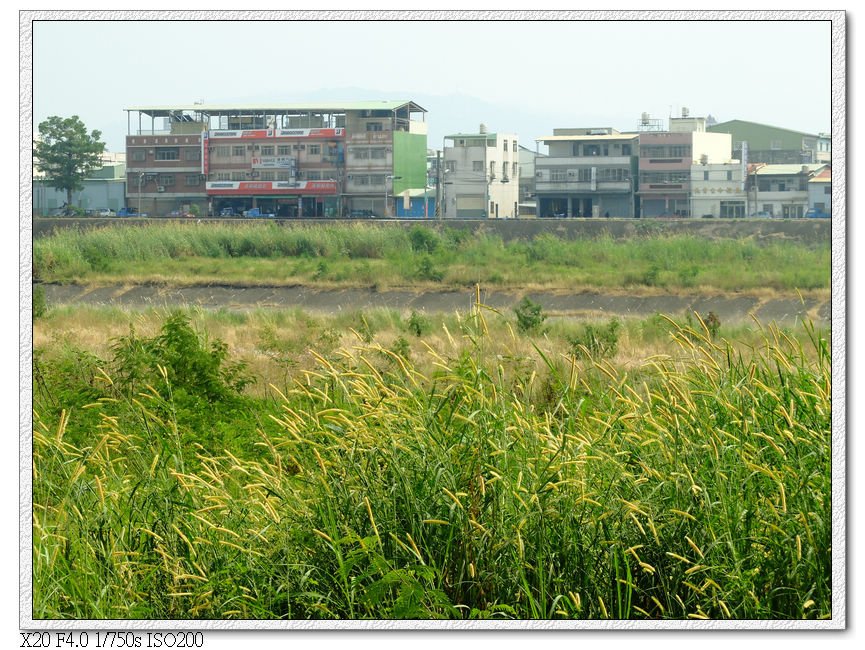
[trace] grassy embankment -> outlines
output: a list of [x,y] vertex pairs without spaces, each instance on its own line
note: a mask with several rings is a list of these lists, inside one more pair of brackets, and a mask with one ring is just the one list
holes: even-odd
[[[226,342],[192,328],[186,317],[143,313],[99,351],[83,349],[74,320],[129,325],[117,311],[52,310],[37,323],[34,435],[34,617],[126,618],[818,618],[831,616],[830,363],[825,331],[738,330],[653,319],[601,325],[545,323],[528,309],[518,321],[482,308],[438,322],[381,311],[321,321],[299,313],[210,314],[208,323],[227,335],[253,337]],[[252,391],[250,380],[273,381],[270,390]],[[237,362],[269,357],[259,368]]]
[[605,237],[567,241],[546,234],[529,241],[504,242],[499,237],[450,229],[439,230],[418,226],[408,229],[363,224],[309,226],[301,228],[281,227],[275,224],[201,224],[189,223],[60,232],[34,241],[34,275],[37,280],[58,282],[274,285],[397,287],[467,287],[479,283],[486,288],[648,292],[662,290],[666,292],[826,292],[830,286],[830,246],[815,247],[795,242],[758,243],[752,240],[710,240],[692,236],[650,234],[623,241]]

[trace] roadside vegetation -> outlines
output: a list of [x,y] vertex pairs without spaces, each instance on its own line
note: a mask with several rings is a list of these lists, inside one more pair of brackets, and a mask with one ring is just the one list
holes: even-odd
[[322,287],[414,288],[483,286],[504,289],[533,287],[577,291],[586,289],[704,293],[750,291],[787,293],[828,291],[830,284],[830,248],[789,241],[758,242],[750,239],[711,240],[688,235],[667,236],[647,230],[645,235],[623,241],[607,236],[589,239],[566,240],[544,234],[529,241],[504,241],[496,235],[471,233],[447,227],[439,229],[418,225],[406,228],[366,224],[287,227],[276,224],[200,224],[192,223],[113,227],[81,231],[65,230],[33,242],[34,278],[45,282],[203,284],[269,285],[274,286],[301,284]]
[[[757,324],[729,326],[710,313],[580,322],[551,319],[529,300],[510,313],[498,313],[479,304],[463,314],[435,315],[378,310],[318,318],[299,311],[223,312],[44,308],[34,323],[33,516],[33,618],[144,619],[198,618],[643,619],[811,619],[831,617],[831,367],[827,332],[808,325],[787,329]],[[434,267],[448,244],[425,250]]]

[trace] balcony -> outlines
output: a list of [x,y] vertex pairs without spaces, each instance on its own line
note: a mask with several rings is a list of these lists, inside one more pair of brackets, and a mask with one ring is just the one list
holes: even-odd
[[630,181],[596,181],[594,184],[586,181],[544,181],[540,179],[536,179],[535,186],[537,192],[593,193],[628,193],[632,190]]
[[630,167],[631,161],[631,156],[571,156],[565,157],[551,156],[544,159],[542,165],[539,158],[536,162],[537,169],[547,169],[565,166],[583,167],[590,166],[611,166]]
[[349,144],[382,144],[393,143],[392,131],[372,131],[353,133],[347,136],[347,140]]

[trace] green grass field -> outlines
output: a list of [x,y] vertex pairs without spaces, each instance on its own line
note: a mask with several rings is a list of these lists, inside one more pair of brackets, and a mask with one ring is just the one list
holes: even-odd
[[830,246],[812,246],[794,241],[757,242],[751,239],[706,239],[689,235],[668,236],[656,233],[620,241],[607,236],[586,239],[566,240],[545,234],[528,241],[504,241],[495,235],[473,234],[451,228],[435,229],[417,225],[407,229],[366,224],[283,227],[276,224],[216,224],[177,223],[137,227],[109,227],[84,231],[67,230],[33,241],[34,278],[54,282],[199,284],[279,285],[409,287],[467,287],[477,283],[493,288],[603,289],[705,292],[772,291],[782,293],[826,291],[830,288]]

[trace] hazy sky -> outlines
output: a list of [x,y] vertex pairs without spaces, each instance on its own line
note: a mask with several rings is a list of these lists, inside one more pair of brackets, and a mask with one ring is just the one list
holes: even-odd
[[[270,101],[284,103],[317,99],[322,91],[366,89],[368,97],[342,96],[327,99],[416,99],[428,112],[431,146],[445,133],[477,130],[479,120],[493,118],[490,130],[518,131],[523,144],[563,126],[611,126],[620,130],[635,130],[642,111],[664,119],[688,106],[691,116],[713,115],[717,120],[743,119],[814,133],[831,131],[830,22],[807,21],[451,21],[139,21],[59,20],[34,23],[32,60],[34,127],[49,115],[79,115],[89,129],[100,129],[110,151],[121,151],[128,126],[124,109],[132,106]],[[491,117],[466,111],[463,124],[452,113],[461,96],[476,98],[490,107]]]

